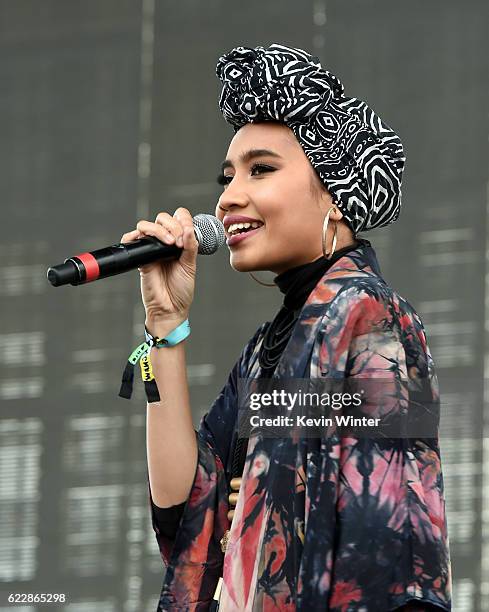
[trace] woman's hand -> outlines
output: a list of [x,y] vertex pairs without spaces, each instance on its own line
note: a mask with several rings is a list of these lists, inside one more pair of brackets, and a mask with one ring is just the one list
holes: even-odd
[[194,295],[198,242],[195,237],[192,216],[187,209],[179,207],[172,216],[166,212],[160,212],[157,216],[154,223],[142,220],[137,223],[136,229],[123,235],[120,242],[123,243],[152,235],[165,244],[176,244],[184,249],[180,257],[174,260],[162,260],[147,264],[139,268],[141,280],[141,292],[147,321],[165,321],[186,320]]

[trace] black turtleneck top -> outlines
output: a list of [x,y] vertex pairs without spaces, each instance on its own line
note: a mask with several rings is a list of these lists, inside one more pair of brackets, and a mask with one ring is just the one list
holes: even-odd
[[311,292],[325,273],[337,260],[350,251],[355,250],[361,241],[357,239],[355,243],[347,246],[334,252],[332,257],[328,260],[322,256],[312,262],[306,263],[289,269],[275,277],[274,281],[284,295],[283,303],[279,311],[266,330],[259,354],[259,361],[262,377],[271,377],[289,339],[300,312]]
[[[273,278],[275,283],[284,295],[283,305],[266,329],[259,354],[259,363],[262,377],[271,377],[292,333],[293,328],[306,301],[311,292],[328,269],[342,256],[358,247],[362,240],[357,238],[356,243],[350,245],[336,251],[329,261],[322,256],[312,262],[306,263],[289,269]],[[170,538],[175,536],[186,502],[167,508],[160,508],[152,504],[153,513],[160,532]],[[242,475],[246,456],[247,438],[238,438],[234,452],[231,477],[238,477]]]

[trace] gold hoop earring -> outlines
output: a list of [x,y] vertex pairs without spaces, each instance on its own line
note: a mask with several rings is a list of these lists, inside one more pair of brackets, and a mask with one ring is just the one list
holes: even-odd
[[256,278],[251,272],[248,272],[253,279],[260,284],[264,286],[271,287],[275,287],[278,286],[274,283],[271,284],[265,283]]
[[325,259],[330,260],[335,250],[337,239],[337,227],[338,221],[335,222],[333,239],[332,242],[332,251],[328,254],[326,250],[326,238],[329,221],[329,217],[332,211],[336,212],[336,209],[333,205],[328,211],[326,215],[323,223],[322,244],[323,255]]

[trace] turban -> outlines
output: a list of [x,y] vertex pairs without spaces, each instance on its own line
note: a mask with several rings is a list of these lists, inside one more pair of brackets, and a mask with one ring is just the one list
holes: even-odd
[[344,95],[344,88],[337,76],[322,68],[319,59],[300,49],[273,44],[266,48],[259,46],[255,48],[237,47],[219,58],[215,72],[223,85],[219,100],[219,107],[226,121],[233,126],[235,132],[246,123],[277,121],[286,124],[293,132],[314,169],[355,233],[388,225],[399,217],[401,202],[401,184],[405,158],[400,138],[364,101]]

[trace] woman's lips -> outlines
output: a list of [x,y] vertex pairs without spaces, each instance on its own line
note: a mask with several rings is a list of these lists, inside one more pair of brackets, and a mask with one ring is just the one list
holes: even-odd
[[228,237],[226,241],[227,246],[232,246],[242,241],[246,238],[254,234],[260,230],[262,226],[259,227],[242,233],[241,233]]

